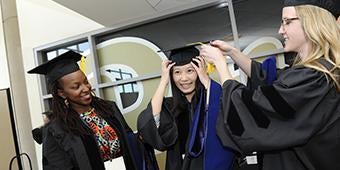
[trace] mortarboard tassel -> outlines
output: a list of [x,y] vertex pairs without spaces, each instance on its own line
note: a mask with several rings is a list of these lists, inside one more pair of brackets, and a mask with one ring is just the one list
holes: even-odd
[[87,57],[83,56],[82,55],[80,62],[80,70],[85,73],[86,69],[86,67],[85,58]]
[[209,74],[215,71],[215,65],[214,65],[210,63],[208,63],[207,66],[207,73],[209,73]]

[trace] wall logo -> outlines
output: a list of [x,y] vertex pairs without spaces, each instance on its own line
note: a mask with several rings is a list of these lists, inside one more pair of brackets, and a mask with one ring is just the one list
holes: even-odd
[[[141,103],[144,96],[143,84],[140,81],[136,82],[122,84],[114,87],[114,92],[116,100],[116,102],[120,109],[122,113],[126,113],[132,111],[138,107]],[[131,67],[126,65],[120,64],[110,64],[103,66],[100,68],[100,72],[102,76],[105,76],[113,82],[116,82],[122,80],[130,79],[134,77],[138,77],[138,75],[136,71]]]
[[[148,75],[152,75],[159,74],[161,70],[161,61],[166,58],[165,53],[159,53],[159,48],[151,42],[141,38],[135,37],[121,37],[115,38],[103,42],[97,45],[97,54],[101,80],[100,84],[111,83],[120,83],[112,87],[102,89],[105,100],[106,99],[115,101],[117,105],[123,114],[128,114],[128,117],[131,115],[131,119],[137,117],[141,110],[145,109],[153,94],[158,84],[159,77],[140,81],[130,81],[131,79],[138,78]],[[88,69],[88,77],[90,81],[93,77],[92,71]],[[87,68],[90,68],[90,61],[86,61]],[[128,122],[134,122],[136,121],[128,118]],[[129,81],[126,83],[121,85],[122,81]],[[88,55],[88,51],[83,54]]]

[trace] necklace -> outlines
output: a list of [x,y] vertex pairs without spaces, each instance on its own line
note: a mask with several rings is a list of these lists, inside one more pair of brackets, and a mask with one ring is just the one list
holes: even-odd
[[91,109],[83,113],[84,116],[86,116],[94,112],[94,108],[91,108]]

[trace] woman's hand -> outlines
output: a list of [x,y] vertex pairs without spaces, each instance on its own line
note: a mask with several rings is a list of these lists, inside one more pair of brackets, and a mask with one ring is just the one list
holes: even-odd
[[227,67],[226,59],[224,55],[223,56],[223,51],[218,48],[211,45],[203,45],[201,46],[200,55],[204,57],[204,59],[210,63],[213,63],[215,66],[219,74],[221,84],[223,84],[226,80],[231,79],[233,79]]
[[210,80],[210,79],[207,73],[206,65],[205,60],[200,56],[195,57],[197,58],[193,58],[193,62],[194,60],[197,64],[197,65],[192,62],[191,63],[191,64],[194,68],[195,69],[202,84],[204,85],[205,89],[208,89],[209,84]]
[[[251,77],[251,59],[247,56],[243,54],[240,50],[234,47],[223,41],[219,40],[215,40],[215,41],[210,42],[210,45],[217,48],[221,51],[222,55],[231,57],[232,60],[246,73],[248,77]],[[207,58],[208,61],[211,58]]]
[[200,51],[200,56],[203,56],[206,61],[215,65],[217,65],[219,63],[225,63],[226,61],[226,60],[223,54],[223,50],[222,52],[219,48],[209,45],[202,45]]
[[233,56],[231,55],[232,51],[237,50],[236,48],[230,45],[224,41],[218,40],[213,40],[215,41],[211,41],[210,44],[210,45],[215,47],[221,50],[224,56]]
[[175,62],[172,63],[170,60],[164,59],[166,60],[163,60],[161,65],[162,65],[161,69],[162,69],[161,75],[161,79],[160,83],[164,83],[162,84],[167,85],[169,83],[170,77],[170,69],[171,69],[174,64],[175,66]]

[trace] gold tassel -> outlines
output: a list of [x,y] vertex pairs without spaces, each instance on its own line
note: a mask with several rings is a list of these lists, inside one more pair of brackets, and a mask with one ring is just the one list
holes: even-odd
[[80,69],[84,74],[86,71],[86,67],[85,58],[87,57],[83,56],[82,55],[80,62]]
[[207,66],[207,73],[209,73],[209,74],[215,71],[215,65],[214,65],[210,63],[208,63]]

